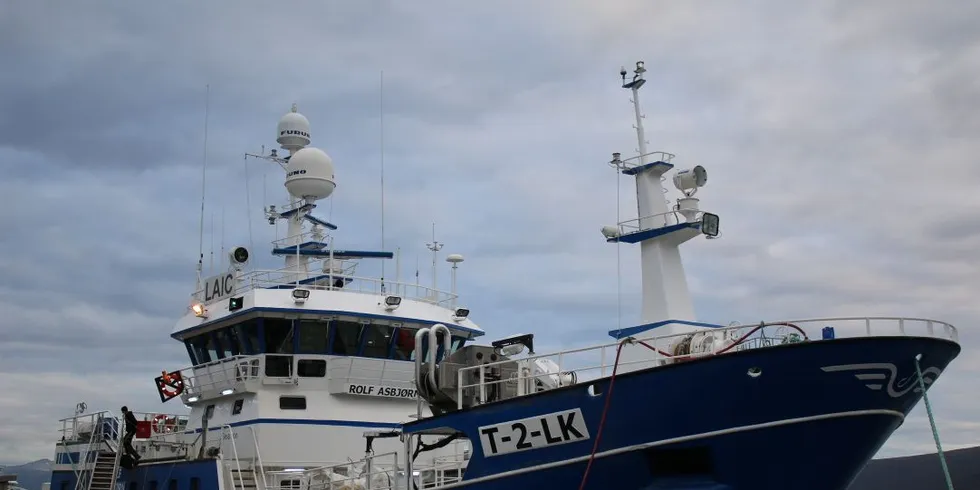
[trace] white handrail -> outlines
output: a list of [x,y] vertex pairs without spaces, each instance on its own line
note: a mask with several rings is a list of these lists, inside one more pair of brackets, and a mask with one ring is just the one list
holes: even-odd
[[[329,275],[334,278],[343,278],[348,281],[343,287],[335,287],[331,284],[301,283],[301,287],[313,290],[324,290],[381,295],[383,286],[385,291],[399,290],[403,298],[437,305],[450,304],[454,299],[458,299],[458,294],[452,293],[418,284],[342,273],[324,273],[310,272],[308,278]],[[298,271],[288,268],[281,269],[258,269],[242,274],[239,279],[239,284],[230,295],[239,295],[255,289],[266,289],[279,286],[284,287],[296,287]],[[193,292],[192,297],[200,300],[203,289]],[[322,261],[310,261],[311,265]]]
[[659,157],[655,161],[662,161],[668,163],[677,155],[663,151],[651,151],[644,154],[633,156],[628,158],[611,161],[610,164],[621,169],[627,169],[636,167],[644,164],[646,157],[655,156]]
[[262,481],[262,488],[259,490],[267,490],[268,488],[265,471],[260,451],[256,433],[255,427],[249,424],[248,428],[250,429],[253,440],[255,451],[255,458]]
[[[235,435],[233,429],[229,424],[221,425],[220,436],[223,440],[227,429],[227,431],[229,440],[231,444],[233,455],[239,481],[239,487],[241,490],[245,490],[244,478],[242,476],[242,471],[236,443],[235,442]],[[232,478],[233,487],[234,489],[234,475]]]
[[[657,351],[649,359],[619,363],[621,368],[628,365],[657,363],[662,364],[720,354],[730,351],[765,348],[779,344],[801,342],[804,335],[811,341],[821,342],[824,328],[833,326],[835,338],[839,336],[837,331],[847,334],[847,326],[851,326],[857,337],[888,336],[908,336],[909,327],[924,324],[926,336],[958,341],[958,330],[952,325],[942,321],[919,318],[887,317],[837,317],[794,320],[701,329],[672,335],[633,337],[650,345]],[[461,368],[457,374],[457,406],[462,408],[465,392],[477,388],[476,404],[486,402],[487,385],[529,381],[551,378],[560,386],[585,380],[568,381],[573,373],[577,379],[587,372],[598,372],[600,377],[608,374],[606,349],[616,349],[620,342],[603,344],[494,362]],[[534,360],[557,357],[557,372],[519,373],[515,376],[487,382],[484,375],[488,369],[517,362],[529,366]],[[569,359],[572,355],[598,353],[599,365],[594,364],[594,360],[569,368]],[[693,341],[707,339],[706,335],[713,335],[711,347],[695,346]],[[886,321],[891,328],[886,332],[871,327]],[[467,373],[475,373],[476,382],[466,385]],[[690,343],[686,349],[676,350],[683,339]],[[775,334],[765,332],[767,328],[777,329]],[[812,329],[815,324],[821,328],[807,332],[807,328]],[[518,391],[517,396],[526,394]]]

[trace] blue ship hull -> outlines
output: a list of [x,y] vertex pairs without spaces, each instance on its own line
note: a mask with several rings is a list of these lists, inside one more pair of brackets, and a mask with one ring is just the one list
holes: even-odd
[[[152,463],[143,464],[131,470],[123,469],[117,483],[124,484],[125,490],[217,490],[219,486],[219,462],[213,459],[190,461],[178,461],[152,464]],[[72,471],[53,471],[51,479],[51,490],[75,490],[76,476]]]
[[[961,350],[957,343],[940,339],[911,337],[876,337],[807,342],[738,352],[617,375],[600,443],[585,488],[626,490],[657,489],[778,490],[844,490],[921,399],[913,357],[922,353],[921,366],[927,383],[932,383]],[[473,443],[473,452],[461,486],[468,489],[535,488],[578,489],[588,463],[605,403],[610,378],[484,405],[405,425],[406,434],[449,427],[465,434]],[[502,431],[493,434],[497,446],[505,445],[501,438],[512,422],[565,412],[564,427],[552,420],[550,430],[519,434],[526,449],[493,454],[486,427],[501,424]],[[586,437],[551,445],[541,442],[546,438],[556,441],[574,432],[570,411],[577,411],[584,422]],[[757,377],[747,375],[753,367],[762,371]],[[594,385],[600,396],[588,393],[589,384]]]

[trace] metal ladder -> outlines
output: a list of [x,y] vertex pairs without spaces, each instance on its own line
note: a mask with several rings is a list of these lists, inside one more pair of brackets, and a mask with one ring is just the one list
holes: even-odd
[[[93,442],[90,446],[90,452],[86,454],[86,461],[92,450],[96,451],[96,456],[92,469],[88,470],[88,476],[83,472],[77,483],[81,484],[84,476],[87,484],[83,486],[76,485],[77,490],[113,490],[120,472],[120,463],[122,453],[119,449],[122,433],[120,425],[122,421],[106,411],[106,414],[98,419],[98,441],[94,441],[95,435],[93,433]],[[103,432],[108,425],[108,435]],[[105,421],[114,421],[115,423],[110,422],[106,425]]]
[[265,471],[259,450],[258,442],[254,427],[247,427],[251,432],[255,453],[254,459],[243,467],[239,457],[233,428],[228,424],[221,426],[221,437],[223,442],[226,438],[230,443],[232,451],[231,455],[233,459],[225,463],[231,477],[233,490],[267,490],[267,485]]

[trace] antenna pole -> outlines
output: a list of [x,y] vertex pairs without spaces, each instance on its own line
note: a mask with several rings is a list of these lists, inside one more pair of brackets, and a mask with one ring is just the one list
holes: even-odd
[[[380,175],[381,197],[381,250],[385,250],[384,217],[385,206],[384,193],[384,102],[383,92],[384,86],[384,76],[382,70],[380,76],[379,102],[380,120]],[[381,284],[382,292],[384,292],[385,261],[381,262]]]
[[432,258],[432,291],[433,299],[438,299],[437,286],[437,259],[439,250],[445,245],[435,240],[435,222],[432,225],[432,242],[425,245],[433,253]]
[[451,292],[452,298],[451,303],[451,307],[455,308],[456,304],[457,290],[457,269],[458,263],[453,261],[451,268]]
[[223,267],[225,258],[226,257],[225,252],[225,209],[226,208],[222,207],[222,214],[220,226],[221,230],[220,229],[221,234],[220,249],[221,249],[219,257],[219,267]]
[[[400,267],[401,269],[400,252],[400,247],[398,247],[395,252],[396,266],[396,279],[395,294],[404,294],[404,288],[401,284]],[[398,290],[401,289],[401,292]]]
[[215,213],[212,211],[211,215],[209,236],[210,234],[210,247],[209,270],[209,275],[214,273],[213,263],[214,253],[214,237],[215,233],[214,222]]
[[201,289],[202,285],[203,253],[204,214],[205,201],[206,179],[207,152],[208,132],[209,100],[209,83],[206,86],[206,98],[205,111],[203,152],[202,171],[202,191],[201,208],[199,226],[199,261],[197,267],[197,278],[196,291]]
[[633,81],[630,85],[635,116],[635,125],[638,142],[638,149],[640,157],[639,165],[645,164],[647,149],[647,143],[645,139],[645,133],[642,119],[644,117],[641,112],[638,94],[640,89],[644,84],[643,74],[646,70],[642,64],[638,64]]

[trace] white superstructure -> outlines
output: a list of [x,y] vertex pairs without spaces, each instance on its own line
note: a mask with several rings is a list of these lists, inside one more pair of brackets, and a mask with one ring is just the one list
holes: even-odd
[[[252,268],[254,251],[234,246],[229,253],[229,269],[210,277],[200,277],[185,315],[177,321],[171,336],[185,344],[192,367],[162,373],[181,382],[157,379],[163,400],[182,383],[182,391],[172,405],[182,402],[190,408],[190,415],[139,413],[151,426],[133,442],[145,462],[217,452],[247,467],[262,464],[265,474],[337,464],[365,456],[365,431],[389,431],[416,417],[420,403],[414,383],[415,332],[438,323],[449,327],[451,351],[484,332],[468,318],[470,310],[457,306],[455,290],[456,269],[463,256],[450,255],[447,259],[454,291],[446,292],[425,286],[356,275],[359,261],[394,259],[392,252],[347,250],[337,247],[334,236],[338,227],[311,214],[319,201],[328,198],[338,186],[332,160],[325,151],[311,146],[310,122],[294,106],[278,123],[277,140],[287,155],[275,151],[254,156],[282,167],[289,199],[287,204],[267,206],[264,218],[270,224],[287,221],[287,235],[272,242],[272,253],[283,258],[284,267],[270,271]],[[84,453],[87,444],[79,434],[91,434],[102,421],[83,413],[64,422],[65,441],[59,446],[59,454]],[[419,456],[419,462],[437,457],[463,456],[469,446],[459,443]],[[372,448],[378,454],[402,447],[398,439],[379,439]],[[55,470],[70,468],[70,462],[59,457]],[[432,415],[427,407],[420,407],[424,416]],[[438,248],[433,251],[434,275]],[[440,349],[439,358],[451,354]]]

